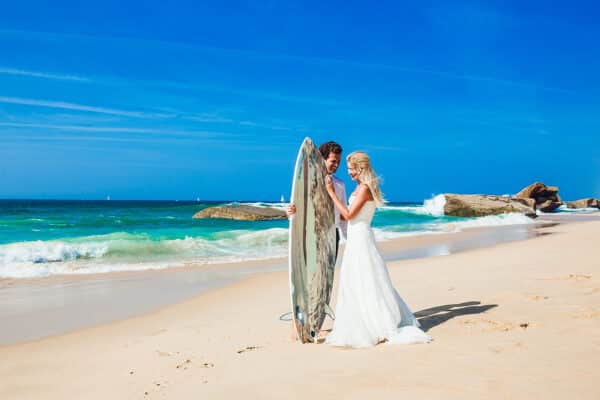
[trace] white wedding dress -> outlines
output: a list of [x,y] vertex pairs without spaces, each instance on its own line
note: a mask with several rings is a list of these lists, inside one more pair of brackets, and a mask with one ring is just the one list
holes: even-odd
[[[354,218],[348,222],[346,243],[342,261],[333,329],[326,339],[326,343],[336,346],[346,346],[358,348],[372,346],[384,340],[394,344],[425,343],[432,341],[431,337],[419,328],[419,323],[393,286],[386,266],[376,246],[374,234],[371,228],[371,223],[375,210],[375,201],[368,201]],[[351,195],[350,204],[354,201]]]

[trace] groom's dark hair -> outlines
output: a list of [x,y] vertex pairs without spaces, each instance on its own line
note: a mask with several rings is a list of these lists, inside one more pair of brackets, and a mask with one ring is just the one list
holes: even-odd
[[331,141],[324,143],[319,147],[319,150],[322,155],[324,159],[328,159],[330,153],[338,154],[342,154],[343,149],[342,148],[338,143]]

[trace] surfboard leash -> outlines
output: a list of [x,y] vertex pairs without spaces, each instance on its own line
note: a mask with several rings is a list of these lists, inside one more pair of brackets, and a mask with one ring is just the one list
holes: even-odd
[[291,311],[280,315],[279,318],[280,322],[281,321],[287,322],[292,321],[292,313]]

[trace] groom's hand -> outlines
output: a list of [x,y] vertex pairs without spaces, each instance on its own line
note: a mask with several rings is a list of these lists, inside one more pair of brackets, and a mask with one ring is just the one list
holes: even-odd
[[287,207],[286,209],[286,213],[288,217],[289,218],[293,216],[296,212],[296,208],[294,204],[290,203]]

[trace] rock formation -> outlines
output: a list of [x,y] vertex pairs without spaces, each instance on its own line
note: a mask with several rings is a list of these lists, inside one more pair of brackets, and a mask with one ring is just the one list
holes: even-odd
[[521,213],[533,218],[535,218],[536,214],[531,201],[506,197],[490,195],[472,195],[450,194],[444,194],[446,201],[444,208],[444,215],[467,217],[476,217],[506,213]]
[[514,196],[517,199],[531,199],[535,200],[535,205],[534,209],[546,212],[551,212],[558,208],[563,203],[558,193],[558,187],[554,186],[547,186],[540,182],[536,182],[521,190],[521,191]]
[[194,215],[193,218],[218,218],[238,220],[258,221],[259,220],[271,220],[286,219],[287,217],[286,212],[283,210],[265,207],[259,207],[244,205],[228,205],[222,206],[210,207],[202,210]]
[[567,207],[570,209],[593,208],[600,208],[600,200],[593,198],[585,198],[583,199],[582,199],[567,203]]

